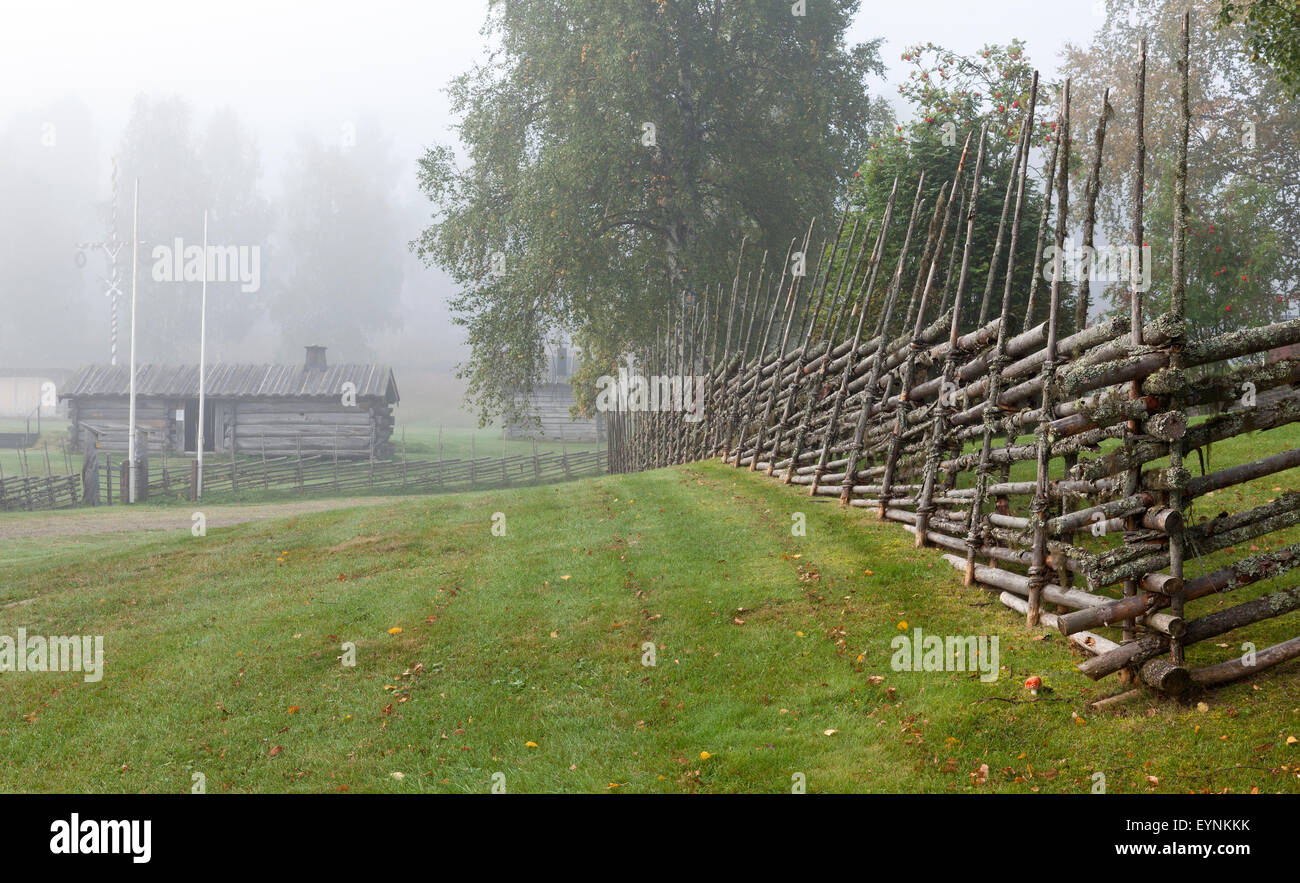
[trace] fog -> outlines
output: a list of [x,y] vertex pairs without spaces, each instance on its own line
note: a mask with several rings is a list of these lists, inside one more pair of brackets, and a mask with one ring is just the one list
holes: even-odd
[[[0,375],[68,376],[81,365],[110,362],[110,310],[104,282],[109,267],[103,250],[77,246],[109,239],[111,160],[118,157],[117,235],[130,240],[133,183],[140,187],[138,352],[140,361],[197,362],[199,283],[165,276],[178,249],[200,245],[207,210],[209,243],[237,249],[246,263],[255,257],[258,280],[229,278],[209,285],[209,359],[252,362],[297,361],[307,343],[326,345],[331,362],[379,361],[396,367],[405,412],[468,420],[453,368],[468,352],[446,305],[455,288],[440,271],[422,266],[407,249],[431,212],[416,186],[415,161],[431,143],[456,144],[445,85],[485,55],[486,0],[273,3],[236,0],[201,6],[156,0],[111,4],[67,1],[4,5],[0,20]],[[900,47],[924,40],[971,52],[987,42],[1025,38],[1034,61],[1049,76],[1066,39],[1084,40],[1100,20],[1092,1],[1000,3],[995,17],[962,1],[864,4],[851,39],[883,38],[891,77],[901,76]],[[126,360],[131,275],[129,256],[123,252],[117,360]],[[889,78],[875,85],[878,95],[896,92]]]

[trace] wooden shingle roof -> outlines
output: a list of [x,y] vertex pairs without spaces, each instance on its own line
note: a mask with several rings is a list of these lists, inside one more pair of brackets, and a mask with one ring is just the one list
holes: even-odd
[[[349,364],[331,365],[323,369],[308,369],[301,365],[250,365],[214,363],[207,367],[205,390],[207,396],[231,399],[272,398],[292,399],[313,398],[337,398],[342,394],[344,382],[355,384],[357,399],[381,397],[392,404],[400,401],[391,367],[375,364]],[[198,396],[199,370],[197,365],[174,366],[154,364],[137,365],[137,396],[192,398]],[[59,393],[60,399],[90,396],[125,396],[129,394],[129,371],[127,366],[92,366],[83,367]]]

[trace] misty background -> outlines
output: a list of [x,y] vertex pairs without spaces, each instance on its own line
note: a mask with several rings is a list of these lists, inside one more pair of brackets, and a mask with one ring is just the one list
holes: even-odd
[[[151,0],[114,5],[59,1],[6,6],[0,19],[0,375],[68,376],[82,364],[109,364],[110,310],[103,283],[108,267],[103,251],[87,250],[79,266],[77,245],[107,240],[113,210],[110,183],[113,156],[118,159],[117,234],[130,239],[133,181],[140,179],[138,361],[198,362],[199,284],[152,280],[153,245],[201,244],[203,210],[209,211],[209,244],[258,248],[261,288],[245,293],[237,282],[209,283],[208,359],[214,361],[297,363],[306,344],[324,344],[332,363],[375,361],[393,365],[402,397],[401,416],[469,426],[473,419],[454,369],[470,352],[447,307],[455,287],[441,271],[423,266],[407,247],[426,225],[431,209],[416,187],[416,161],[431,144],[458,146],[444,85],[487,55],[482,27],[488,0],[405,2],[267,4],[236,0],[205,8]],[[1044,76],[1052,77],[1066,41],[1085,41],[1102,20],[1101,4],[1090,1],[1001,3],[993,10],[954,0],[921,0],[905,5],[866,3],[849,37],[858,42],[883,37],[888,76],[872,91],[896,98],[895,83],[905,76],[899,47],[929,39],[963,53],[987,43],[1024,38]],[[127,361],[131,259],[123,252],[118,338],[119,364]]]

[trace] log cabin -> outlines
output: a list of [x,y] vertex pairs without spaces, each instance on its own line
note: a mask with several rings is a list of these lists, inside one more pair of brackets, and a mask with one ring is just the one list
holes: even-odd
[[[204,450],[212,453],[268,455],[337,453],[340,458],[385,458],[392,455],[393,408],[400,400],[391,368],[375,364],[327,365],[325,347],[310,346],[302,365],[257,365],[214,363],[207,367],[204,409]],[[197,366],[137,365],[137,427],[150,453],[184,454],[197,450],[200,372]],[[127,366],[86,366],[60,393],[59,398],[67,403],[70,449],[81,450],[88,436],[97,435],[100,450],[126,452],[128,439],[129,373]]]
[[515,401],[526,415],[526,419],[509,421],[506,427],[508,437],[518,439],[536,438],[551,441],[596,442],[605,438],[603,414],[598,413],[592,418],[575,418],[571,413],[576,400],[571,381],[581,355],[566,337],[549,342],[547,367],[534,384],[531,391],[513,390]]

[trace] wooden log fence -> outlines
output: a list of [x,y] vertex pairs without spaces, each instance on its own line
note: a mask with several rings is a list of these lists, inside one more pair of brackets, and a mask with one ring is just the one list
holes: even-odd
[[[607,450],[539,452],[501,457],[424,460],[403,457],[397,460],[337,461],[332,454],[244,457],[209,463],[204,473],[203,500],[213,501],[251,491],[255,493],[282,492],[291,497],[304,494],[415,493],[466,491],[554,483],[607,474],[609,457]],[[0,511],[52,509],[80,505],[84,499],[81,474],[0,477]],[[176,459],[153,461],[146,492],[152,497],[194,499],[195,460],[185,459],[179,469]],[[104,487],[98,502],[106,504],[122,503],[121,484],[125,476],[124,460],[114,466],[110,458],[102,480]]]
[[[1300,587],[1281,584],[1300,563],[1300,544],[1269,536],[1300,525],[1300,492],[1277,490],[1267,503],[1197,521],[1194,505],[1213,493],[1300,468],[1300,451],[1289,450],[1210,472],[1202,456],[1213,443],[1300,423],[1300,358],[1262,359],[1272,349],[1300,343],[1300,319],[1204,337],[1187,323],[1186,206],[1190,21],[1185,17],[1180,45],[1172,249],[1164,313],[1144,315],[1157,302],[1143,287],[1146,46],[1139,45],[1134,111],[1137,131],[1127,302],[1120,313],[1087,326],[1088,287],[1081,284],[1075,310],[1066,310],[1062,257],[1070,221],[1071,128],[1070,82],[1059,93],[1043,215],[1035,235],[1033,280],[1024,317],[1012,314],[1017,243],[1021,238],[1038,79],[1024,111],[979,314],[965,315],[975,211],[952,218],[953,205],[977,205],[987,133],[965,144],[957,172],[927,212],[919,180],[910,212],[894,212],[894,195],[877,218],[849,207],[808,279],[768,273],[767,255],[750,267],[743,244],[730,288],[676,315],[660,346],[636,355],[635,364],[703,382],[702,416],[633,406],[609,412],[609,470],[627,472],[713,458],[896,522],[1024,620],[1025,627],[1057,630],[1088,658],[1077,667],[1095,680],[1111,673],[1171,694],[1251,676],[1300,656],[1300,636],[1218,661],[1210,640],[1242,628],[1236,642],[1250,648],[1248,626],[1283,617],[1299,632]],[[1101,148],[1112,107],[1108,92],[1095,126],[1081,213],[1085,239],[1092,242],[1098,193],[1104,184]],[[1058,256],[1041,292],[1039,275],[1049,234]],[[882,253],[898,254],[889,282],[875,289]],[[1189,649],[1200,643],[1199,668],[1188,662]],[[906,267],[916,268],[909,294],[904,289]],[[1231,591],[1256,595],[1232,605]]]

